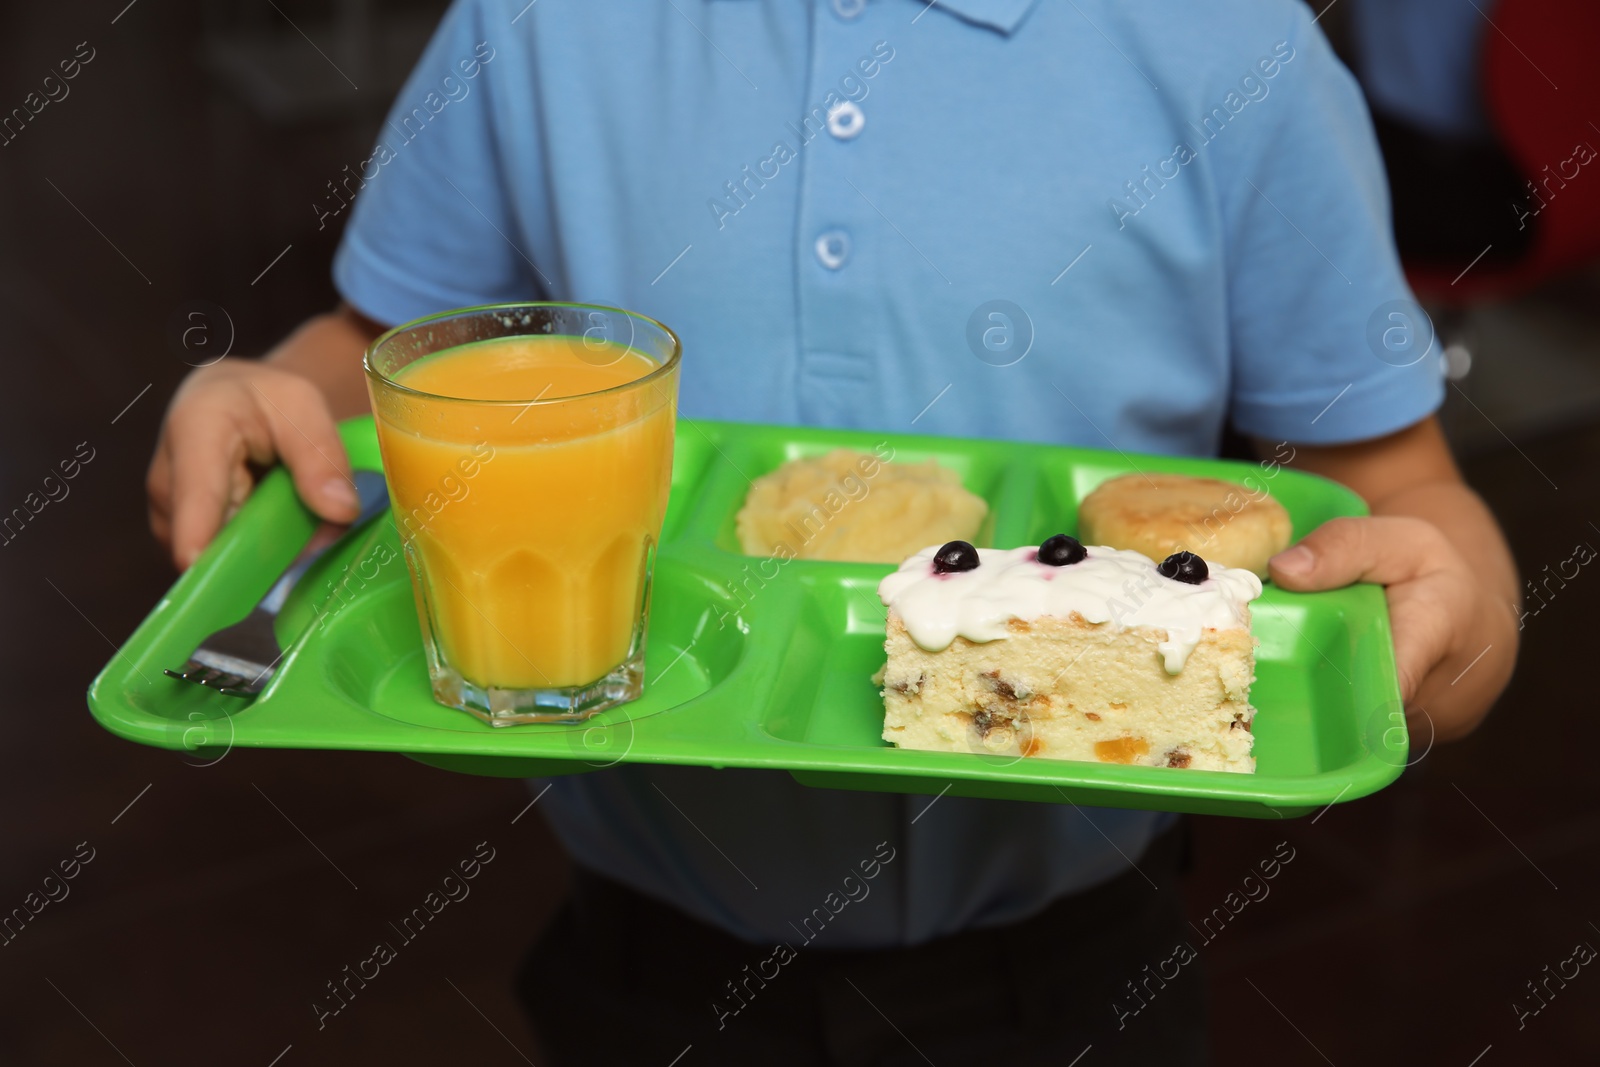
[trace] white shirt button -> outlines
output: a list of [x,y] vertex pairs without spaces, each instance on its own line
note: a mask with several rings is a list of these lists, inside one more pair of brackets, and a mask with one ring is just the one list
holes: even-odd
[[831,270],[840,270],[850,258],[850,239],[842,230],[832,230],[819,235],[814,246],[816,257],[823,266]]
[[865,120],[864,112],[855,102],[846,100],[836,105],[827,113],[827,123],[830,134],[840,140],[850,140],[859,135],[864,126]]
[[832,0],[832,8],[840,18],[848,20],[856,18],[865,10],[866,0]]

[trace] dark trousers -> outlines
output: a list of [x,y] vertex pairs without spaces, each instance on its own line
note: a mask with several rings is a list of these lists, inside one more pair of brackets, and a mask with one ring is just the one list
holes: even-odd
[[517,977],[517,993],[549,1055],[558,1066],[625,1063],[685,1067],[709,1064],[770,1065],[1045,1065],[1067,1067],[1092,1045],[1082,1065],[1152,1064],[1170,1067],[1207,1062],[1202,961],[1173,962],[1175,946],[1195,943],[1182,911],[1176,880],[1186,863],[1187,828],[1182,822],[1151,844],[1134,869],[1086,892],[1061,899],[1031,918],[1009,926],[965,932],[908,949],[831,950],[794,944],[792,958],[774,960],[774,945],[749,944],[592,872],[575,870],[573,894],[525,959]]

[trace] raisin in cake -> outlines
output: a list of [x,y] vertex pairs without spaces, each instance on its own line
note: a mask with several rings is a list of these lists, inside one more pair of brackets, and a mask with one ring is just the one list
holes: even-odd
[[911,749],[987,753],[1253,773],[1250,689],[1255,668],[1248,602],[1261,595],[1261,581],[1248,570],[1210,564],[1188,553],[1177,553],[1159,565],[1138,552],[1083,545],[1060,534],[1037,548],[977,549],[962,541],[923,549],[883,580],[878,591],[888,611],[885,667],[882,674],[886,741]]

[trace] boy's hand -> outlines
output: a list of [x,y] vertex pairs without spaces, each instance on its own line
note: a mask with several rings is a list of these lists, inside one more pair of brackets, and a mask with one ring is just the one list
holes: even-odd
[[[1331,520],[1270,562],[1272,578],[1282,587],[1297,591],[1325,590],[1363,581],[1385,584],[1391,618],[1401,695],[1408,712],[1423,709],[1442,739],[1460,731],[1448,729],[1455,724],[1477,723],[1504,680],[1489,688],[1463,685],[1471,671],[1485,668],[1486,652],[1498,643],[1508,650],[1515,647],[1515,616],[1504,601],[1497,602],[1466,560],[1434,524],[1418,517],[1381,516]],[[1486,677],[1500,673],[1503,664],[1497,659],[1484,670]]]
[[1372,517],[1333,519],[1269,562],[1272,578],[1284,588],[1297,591],[1326,590],[1365,580],[1386,585],[1401,693],[1414,736],[1448,740],[1466,735],[1479,723],[1510,679],[1519,640],[1518,596],[1520,580],[1494,517],[1460,477],[1435,419],[1429,419],[1385,437],[1341,446],[1300,446],[1293,454],[1292,465],[1336,480],[1358,491],[1370,505]]
[[280,458],[289,469],[300,497],[321,517],[339,522],[352,521],[360,510],[349,467],[330,406],[321,389],[310,378],[266,363],[229,358],[190,373],[171,400],[147,478],[150,524],[156,538],[168,547],[179,569],[186,569],[249,495],[255,481],[249,465],[265,466]]

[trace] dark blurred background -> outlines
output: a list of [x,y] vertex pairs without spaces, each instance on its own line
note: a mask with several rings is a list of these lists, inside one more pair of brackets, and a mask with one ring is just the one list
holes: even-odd
[[[146,531],[142,479],[165,403],[191,364],[216,353],[179,340],[203,309],[213,345],[255,355],[335,298],[328,271],[343,215],[321,229],[311,204],[364,156],[383,113],[443,5],[434,1],[97,2],[13,8],[0,39],[0,113],[20,105],[63,60],[88,57],[64,96],[0,138],[0,288],[10,382],[0,423],[0,498],[9,509],[84,442],[94,453],[70,488],[1,548],[0,651],[9,680],[0,757],[0,914],[20,905],[63,860],[93,853],[62,898],[0,947],[0,1062],[11,1064],[539,1063],[541,1054],[509,993],[510,969],[563,893],[567,866],[521,782],[450,775],[388,754],[236,750],[214,766],[114,739],[85,712],[83,689],[174,577]],[[1540,585],[1516,678],[1494,717],[1468,741],[1428,751],[1384,793],[1290,823],[1196,818],[1197,862],[1184,891],[1197,918],[1215,908],[1253,865],[1287,840],[1297,859],[1205,952],[1219,1064],[1565,1063],[1600,1040],[1600,977],[1546,980],[1581,941],[1600,946],[1593,754],[1600,741],[1588,677],[1600,578],[1551,578],[1579,547],[1600,542],[1600,273],[1595,266],[1600,173],[1531,189],[1580,142],[1600,145],[1592,60],[1596,17],[1572,3],[1317,1],[1322,23],[1368,86],[1395,190],[1397,230],[1409,269],[1449,351],[1451,382],[1443,417],[1470,480],[1501,516],[1525,578]],[[320,1033],[311,1009],[378,917],[406,912],[481,840],[497,850],[468,901],[452,908]]]

